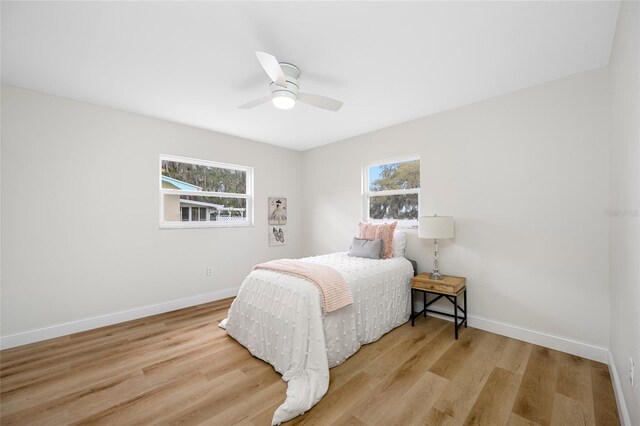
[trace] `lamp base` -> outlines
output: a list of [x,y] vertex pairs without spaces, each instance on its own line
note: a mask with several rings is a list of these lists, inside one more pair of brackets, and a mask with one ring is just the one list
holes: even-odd
[[434,254],[433,267],[433,271],[431,274],[431,279],[436,280],[440,280],[444,277],[439,273],[439,264],[438,247],[438,243],[437,239],[434,239]]

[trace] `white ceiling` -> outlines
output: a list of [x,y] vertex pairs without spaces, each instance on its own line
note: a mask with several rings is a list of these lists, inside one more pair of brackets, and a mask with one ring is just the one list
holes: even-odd
[[[612,2],[187,2],[2,2],[2,81],[9,84],[200,127],[294,149],[303,150],[547,81],[608,64],[619,4]],[[268,94],[268,79],[253,54],[259,49],[302,68],[301,90],[344,100],[343,109],[335,113],[300,104],[290,111],[276,110],[269,102],[250,110],[236,109],[240,104]]]

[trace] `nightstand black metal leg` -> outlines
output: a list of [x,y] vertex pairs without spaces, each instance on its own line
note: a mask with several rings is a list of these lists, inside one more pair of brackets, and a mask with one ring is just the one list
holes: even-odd
[[458,338],[458,313],[457,296],[454,296],[454,321],[455,337],[456,341]]
[[423,293],[423,301],[424,317],[428,316],[427,315],[426,295],[428,293],[424,292]]
[[464,315],[465,328],[467,328],[468,323],[467,319],[468,315],[467,296],[467,291],[465,288],[463,296],[464,302],[464,311],[465,317]]
[[410,317],[411,317],[412,327],[413,327],[415,323],[414,306],[414,292],[412,288],[411,290],[411,298]]

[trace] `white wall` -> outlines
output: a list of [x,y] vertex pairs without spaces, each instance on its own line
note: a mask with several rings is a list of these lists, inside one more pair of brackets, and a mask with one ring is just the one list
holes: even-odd
[[[175,300],[237,288],[255,263],[273,258],[294,257],[300,253],[301,215],[301,153],[190,127],[8,86],[2,86],[2,151],[1,176],[2,208],[1,335],[6,336],[25,331]],[[255,193],[255,227],[168,230],[159,228],[158,158],[160,153],[212,160],[254,167]],[[268,248],[267,199],[269,195],[287,196],[289,211],[289,245]],[[207,266],[214,267],[214,277],[206,277]]]
[[[221,294],[238,286],[253,264],[271,258],[300,256],[346,249],[361,217],[361,167],[366,162],[407,154],[422,155],[422,214],[450,214],[456,217],[457,240],[441,244],[442,272],[468,276],[471,315],[601,346],[608,346],[608,222],[604,212],[608,205],[608,74],[606,69],[592,71],[301,153],[146,117],[7,86],[2,87],[2,316],[1,336],[201,295]],[[255,228],[164,230],[158,228],[157,159],[160,153],[215,160],[255,167]],[[283,247],[267,247],[266,205],[269,194],[289,196],[289,244]],[[431,268],[431,242],[417,239],[415,230],[410,231],[408,254],[425,270]],[[204,273],[209,265],[216,271],[212,279]]]
[[[609,220],[610,232],[610,289],[611,307],[610,348],[615,364],[632,425],[640,425],[640,228],[640,97],[640,2],[622,2],[615,36],[610,65],[611,93],[610,193],[610,207],[612,215]],[[636,366],[635,387],[631,387],[628,374],[630,356],[634,358]]]
[[[421,214],[453,215],[456,221],[456,239],[452,242],[441,241],[441,272],[467,276],[471,315],[596,345],[605,355],[609,332],[608,291],[608,221],[605,214],[608,203],[608,168],[609,109],[607,69],[598,69],[374,132],[304,152],[305,191],[313,196],[306,197],[303,212],[307,236],[304,251],[308,254],[346,250],[361,218],[361,169],[364,163],[401,155],[416,154],[421,155]],[[422,271],[431,269],[432,242],[417,239],[415,231],[410,231],[408,257],[416,259]]]

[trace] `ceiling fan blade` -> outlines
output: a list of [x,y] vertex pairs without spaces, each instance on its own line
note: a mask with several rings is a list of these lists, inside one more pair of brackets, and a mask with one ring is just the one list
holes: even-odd
[[306,93],[298,93],[298,100],[307,104],[321,108],[333,111],[338,111],[342,106],[344,102],[337,100],[327,97],[319,95]]
[[287,85],[285,76],[283,71],[276,57],[270,54],[260,51],[256,51],[255,53],[259,62],[265,71],[272,80],[275,83],[279,86],[284,87]]
[[238,108],[243,109],[249,109],[267,102],[271,100],[272,96],[273,95],[267,95],[269,96],[262,97],[239,106]]

